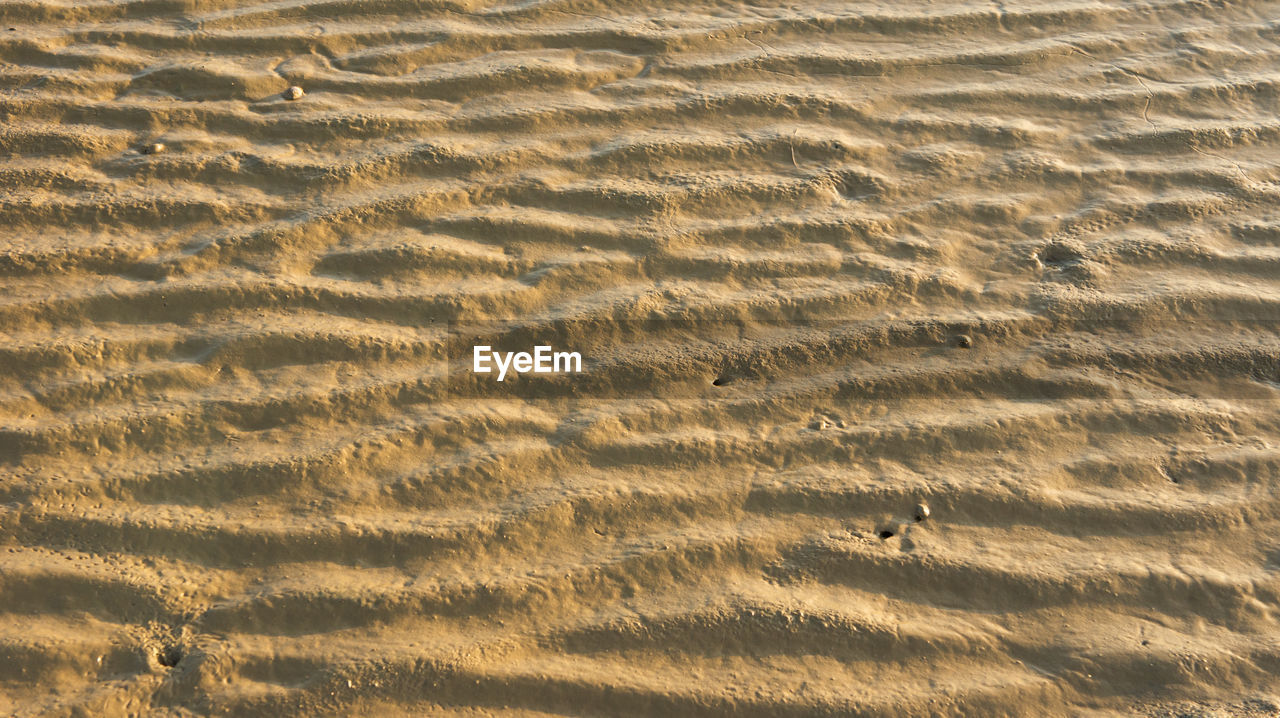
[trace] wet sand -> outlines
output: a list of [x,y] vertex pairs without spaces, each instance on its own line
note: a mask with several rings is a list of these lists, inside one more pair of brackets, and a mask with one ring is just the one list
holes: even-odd
[[[584,716],[1274,715],[1280,705],[1280,92],[1280,4],[1273,2],[831,2],[739,3],[139,0],[135,2],[0,2],[0,715]],[[539,385],[460,380],[446,348],[459,327],[499,327],[587,354],[587,376]]]

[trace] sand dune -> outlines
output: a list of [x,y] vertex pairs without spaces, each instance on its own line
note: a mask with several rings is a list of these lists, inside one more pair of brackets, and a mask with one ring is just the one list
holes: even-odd
[[[1277,2],[886,2],[686,3],[418,0],[5,0],[0,3],[0,608],[0,713],[20,715],[736,715],[1276,715],[1280,704],[1280,28]],[[467,375],[449,342],[468,336],[580,349],[591,359],[587,374],[503,383]]]

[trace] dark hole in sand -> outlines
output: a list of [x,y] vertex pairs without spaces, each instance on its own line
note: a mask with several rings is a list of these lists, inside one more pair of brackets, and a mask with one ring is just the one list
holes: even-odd
[[719,377],[712,381],[712,386],[722,386],[726,385],[730,380],[724,377]]
[[179,663],[183,656],[181,647],[174,645],[162,647],[157,656],[158,661],[162,666],[169,667],[174,667]]
[[893,537],[895,535],[893,531],[885,529],[887,530],[881,530],[878,535],[882,540],[886,540]]

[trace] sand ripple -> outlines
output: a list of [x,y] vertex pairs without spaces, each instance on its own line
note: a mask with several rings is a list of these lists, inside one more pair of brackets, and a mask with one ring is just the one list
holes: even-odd
[[[35,2],[0,2],[0,463],[0,712],[20,714],[709,715],[757,716],[1131,713],[1182,699],[1263,715],[1266,695],[1280,693],[1280,363],[1279,4],[1272,2],[794,2],[748,6],[692,3],[285,0]],[[534,399],[493,384],[458,385],[445,369],[450,324],[503,321],[608,355],[587,385],[550,384]]]

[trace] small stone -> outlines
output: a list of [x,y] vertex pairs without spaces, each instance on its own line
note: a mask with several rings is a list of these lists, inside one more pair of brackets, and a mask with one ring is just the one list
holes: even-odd
[[146,145],[142,150],[144,154],[158,154],[163,152],[166,150],[166,146],[162,143],[157,142]]
[[971,337],[967,335],[958,335],[955,340],[956,347],[968,349],[972,347],[973,342]]
[[916,506],[915,510],[914,517],[917,522],[921,522],[928,518],[931,514],[931,510],[928,505],[924,503],[921,503]]
[[283,94],[284,98],[291,101],[301,99],[305,93],[301,87],[297,86],[290,86]]

